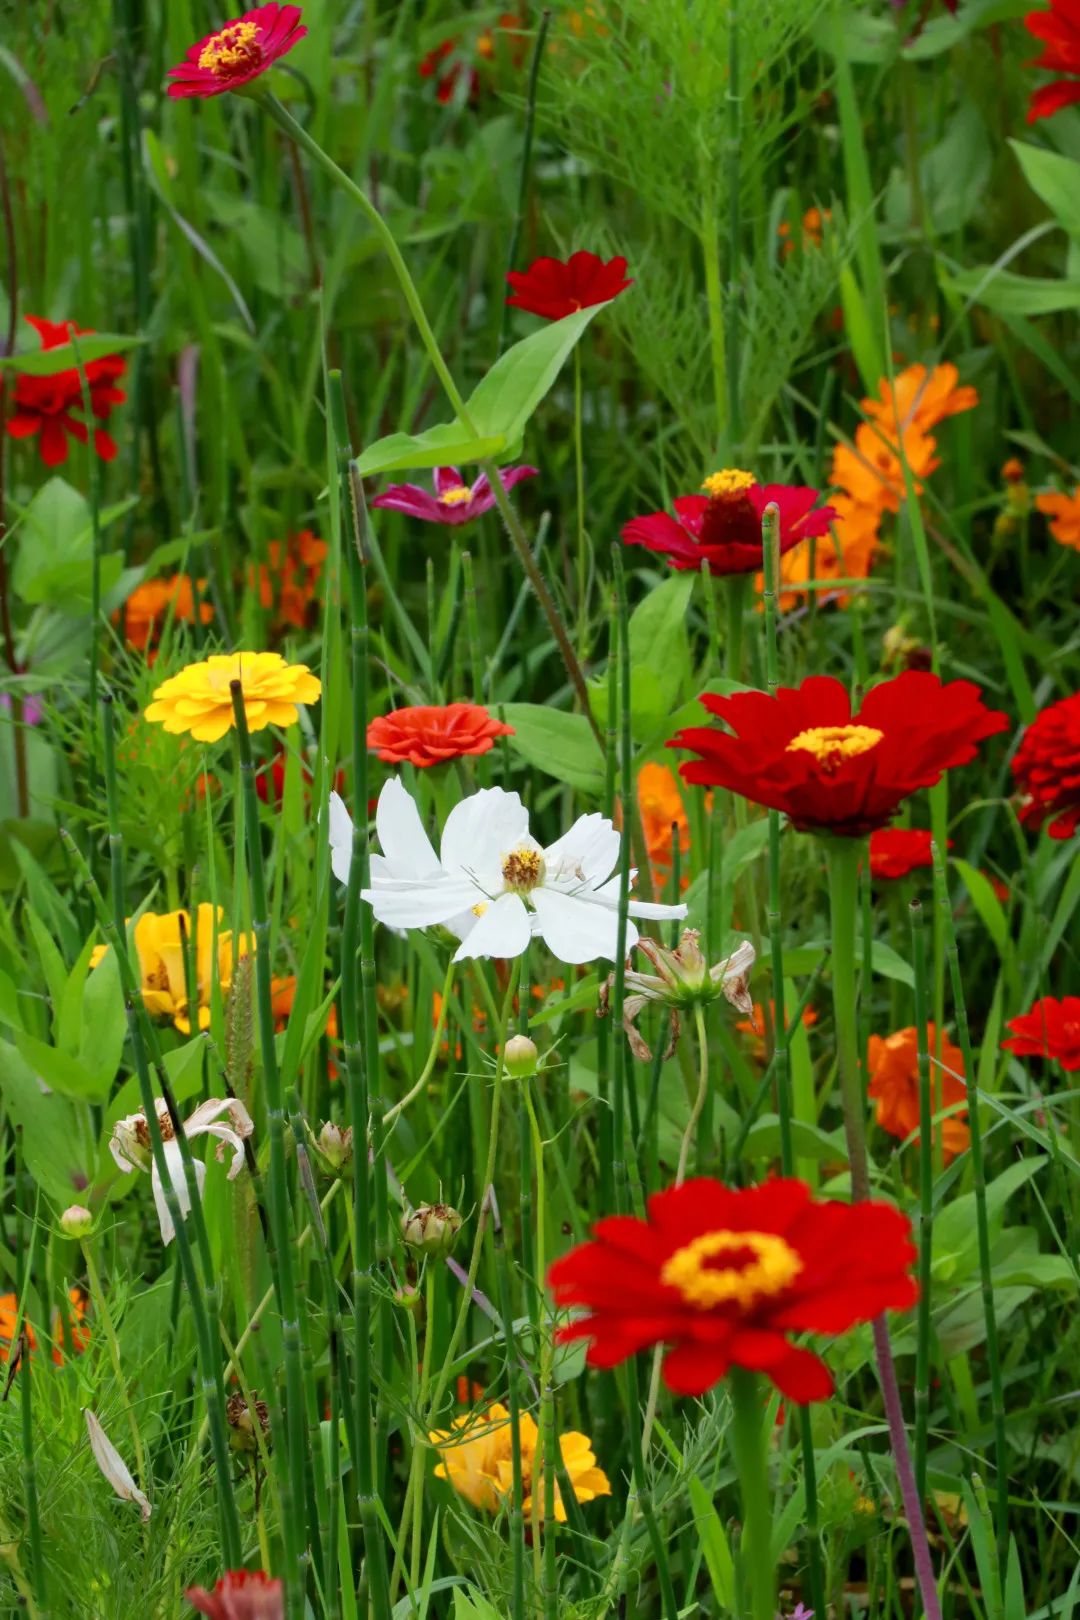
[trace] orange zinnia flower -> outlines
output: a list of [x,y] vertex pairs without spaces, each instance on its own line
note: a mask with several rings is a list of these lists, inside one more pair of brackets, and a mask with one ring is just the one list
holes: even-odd
[[[18,1325],[18,1296],[12,1292],[0,1296],[0,1362],[9,1360],[9,1349]],[[89,1340],[89,1329],[83,1326],[87,1309],[87,1297],[79,1288],[71,1288],[68,1294],[73,1346],[76,1353],[81,1353]],[[55,1365],[63,1364],[64,1324],[63,1314],[58,1310],[53,1312],[51,1332],[53,1342],[51,1356]],[[36,1336],[28,1322],[23,1326],[32,1353],[37,1347]]]
[[[920,1119],[917,1032],[913,1025],[886,1037],[870,1036],[866,1063],[870,1079],[868,1095],[877,1102],[876,1121],[886,1132],[904,1141],[913,1136],[917,1143]],[[934,1024],[926,1025],[931,1064],[932,1107],[934,1114],[966,1099],[962,1052],[942,1033],[939,1052]],[[971,1134],[962,1114],[952,1114],[934,1125],[934,1138],[940,1130],[945,1163],[967,1149]]]
[[315,599],[328,546],[308,529],[289,535],[284,545],[279,539],[270,541],[267,548],[268,564],[249,569],[249,588],[258,589],[260,602],[264,609],[275,614],[274,624],[278,629],[307,627],[310,606]]
[[666,765],[652,762],[643,766],[637,776],[637,796],[647,851],[651,865],[665,875],[672,865],[674,841],[677,836],[680,853],[684,855],[690,850],[690,831],[686,812],[675,773]]
[[[177,574],[170,577],[145,581],[136,587],[115,617],[118,623],[122,612],[124,634],[127,645],[137,649],[148,649],[156,641],[169,614],[179,621],[193,622],[195,615],[195,599],[192,579],[187,574]],[[199,601],[199,621],[207,625],[213,619],[213,607],[209,602]],[[199,593],[205,588],[206,580],[198,580]],[[155,655],[150,649],[147,662],[152,662]]]
[[1035,502],[1036,508],[1049,519],[1050,533],[1058,543],[1080,551],[1080,484],[1072,495],[1056,492],[1037,495]]
[[[735,1029],[747,1037],[746,1043],[752,1057],[758,1061],[764,1061],[766,1055],[764,1011],[762,1003],[755,1001],[749,1018],[741,1019],[736,1022]],[[803,1012],[801,1021],[804,1028],[808,1029],[818,1022],[818,1015],[814,1008],[808,1005]],[[770,1020],[775,1023],[775,1004],[770,999]],[[786,1027],[790,1026],[790,1007],[786,1011]]]

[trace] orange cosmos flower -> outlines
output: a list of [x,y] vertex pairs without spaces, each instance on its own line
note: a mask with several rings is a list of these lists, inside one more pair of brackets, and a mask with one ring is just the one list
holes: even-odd
[[274,628],[282,630],[290,627],[300,629],[308,627],[311,608],[316,599],[324,561],[329,547],[308,528],[288,536],[284,544],[279,540],[270,541],[267,548],[268,564],[249,569],[248,578],[249,588],[258,590],[261,605],[266,611],[274,613]]
[[[883,1129],[898,1139],[918,1138],[920,1118],[917,1031],[912,1025],[887,1037],[870,1036],[866,1063],[870,1079],[868,1095],[877,1102],[876,1121]],[[962,1052],[942,1033],[939,1052],[933,1023],[927,1025],[927,1038],[931,1062],[932,1110],[936,1113],[966,1099]],[[934,1124],[935,1140],[940,1130],[945,1163],[966,1150],[970,1139],[965,1109]]]
[[1036,496],[1035,504],[1037,509],[1049,519],[1049,530],[1054,539],[1064,546],[1080,551],[1080,485],[1077,485],[1071,496],[1060,492],[1052,492]]
[[[751,1056],[757,1061],[765,1061],[766,1055],[764,1008],[762,1003],[754,1001],[750,1017],[738,1020],[735,1025],[736,1030],[744,1035]],[[805,1030],[813,1027],[818,1022],[818,1015],[814,1008],[808,1005],[803,1012],[801,1021]],[[770,1000],[770,1019],[775,1025],[775,1003]],[[790,1007],[786,1011],[787,1027],[790,1027]]]
[[[861,504],[843,493],[831,500],[837,516],[830,533],[781,557],[780,573],[783,586],[778,599],[780,611],[787,611],[810,593],[806,586],[811,579],[818,582],[833,579],[863,579],[869,576],[879,547],[880,533],[880,514],[877,508]],[[842,588],[827,594],[818,592],[818,599],[835,602],[839,606],[846,606],[852,593]],[[758,575],[756,585],[759,598],[764,587],[764,575]]]
[[637,779],[637,798],[650,863],[661,876],[671,869],[675,838],[681,854],[686,855],[690,846],[690,831],[686,812],[675,773],[664,764],[648,763],[639,771]]
[[[284,1032],[293,1008],[297,985],[297,975],[273,976],[271,983],[271,1005],[275,1031]],[[336,1043],[338,1034],[337,1007],[331,1003],[324,1032],[330,1044]],[[334,1081],[338,1075],[338,1067],[331,1058],[327,1064],[327,1078]]]
[[892,385],[885,378],[879,383],[878,398],[862,400],[862,408],[867,417],[879,423],[892,441],[899,433],[913,426],[919,433],[927,434],[942,420],[978,405],[978,392],[970,385],[958,386],[958,370],[954,364],[945,363],[935,367],[931,373],[923,364],[913,364],[897,375]]
[[[19,1300],[15,1293],[0,1295],[0,1362],[8,1361],[10,1348],[19,1324]],[[73,1350],[81,1354],[89,1341],[89,1329],[84,1325],[87,1309],[87,1297],[79,1288],[71,1288],[68,1294]],[[57,1309],[52,1316],[51,1333],[52,1341],[51,1358],[55,1365],[63,1365],[64,1315]],[[37,1348],[36,1336],[28,1322],[23,1325],[31,1353]]]
[[941,464],[935,454],[936,442],[916,426],[910,424],[898,438],[903,460],[898,452],[896,438],[891,437],[883,426],[864,422],[856,429],[854,447],[838,443],[833,454],[832,481],[861,505],[875,509],[897,512],[905,490],[904,461],[911,470],[916,495],[922,492],[921,480]]
[[[122,613],[125,642],[130,647],[148,651],[148,662],[152,662],[155,655],[151,644],[158,640],[162,628],[170,613],[175,620],[190,623],[195,619],[195,584],[187,574],[178,574],[164,578],[145,581],[136,587],[115,617],[115,622],[119,622]],[[213,607],[209,602],[199,601],[199,621],[207,625],[213,618]],[[207,581],[201,580],[196,583],[201,595]]]

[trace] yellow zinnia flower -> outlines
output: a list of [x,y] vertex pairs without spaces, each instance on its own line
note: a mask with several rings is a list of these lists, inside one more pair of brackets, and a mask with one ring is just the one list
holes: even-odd
[[[470,1414],[455,1418],[450,1431],[435,1431],[428,1436],[443,1458],[435,1470],[435,1477],[448,1480],[473,1506],[493,1513],[512,1499],[513,1481],[510,1413],[497,1402],[480,1418]],[[598,1466],[587,1435],[568,1431],[558,1436],[562,1460],[579,1503],[612,1493],[609,1480]],[[529,1413],[522,1413],[519,1422],[523,1484],[523,1513],[531,1514],[538,1429]],[[555,1519],[566,1523],[567,1516],[558,1484],[555,1489]],[[536,1482],[542,1514],[543,1480]]]
[[[134,935],[144,1003],[151,1017],[168,1018],[184,1035],[191,1032],[185,968],[185,941],[190,948],[191,928],[189,912],[181,910],[165,914],[144,913],[135,924]],[[195,934],[195,970],[199,1029],[206,1029],[210,1022],[214,941],[214,907],[204,903],[198,907]],[[222,930],[223,907],[217,908],[217,979],[224,996],[231,986],[234,959],[232,931]],[[238,953],[241,957],[255,951],[254,939],[242,934]],[[91,969],[98,965],[111,947],[103,945],[96,947],[90,958]]]
[[234,724],[230,682],[240,680],[248,729],[255,732],[269,725],[290,726],[298,720],[298,705],[316,701],[321,696],[321,681],[303,665],[290,665],[277,653],[242,652],[229,655],[215,655],[199,663],[189,665],[155,690],[154,700],[144,712],[146,719],[162,723],[167,733],[189,733],[198,741],[217,742]]

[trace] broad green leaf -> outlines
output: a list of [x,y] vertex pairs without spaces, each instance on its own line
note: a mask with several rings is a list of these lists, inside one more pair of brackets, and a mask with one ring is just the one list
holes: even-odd
[[[64,479],[53,476],[36,493],[23,513],[17,537],[18,545],[13,571],[13,582],[18,595],[29,604],[50,603],[68,611],[83,612],[91,599],[92,541],[91,508],[87,500]],[[115,585],[124,562],[119,552],[101,557],[102,590],[107,592]],[[99,512],[100,528],[103,533],[138,502],[136,496]]]
[[101,1101],[108,1092],[109,1080],[102,1081],[99,1075],[80,1059],[49,1045],[20,1030],[16,1035],[16,1045],[23,1058],[49,1089],[79,1099]]
[[1052,151],[1010,139],[1009,143],[1017,157],[1029,185],[1049,208],[1063,228],[1075,239],[1080,239],[1080,162]]
[[953,292],[1000,314],[1025,316],[1047,314],[1080,308],[1080,280],[1073,278],[1028,277],[991,266],[980,266],[956,272],[939,271],[940,279],[946,292]]
[[[872,946],[872,966],[874,973],[914,988],[914,974],[911,965],[883,940],[875,939]],[[796,977],[806,976],[815,969],[830,948],[825,941],[815,941],[783,951],[785,971]],[[759,965],[767,961],[770,955],[768,943],[764,941],[759,951]],[[856,942],[855,956],[858,963],[862,964],[862,942],[860,937]]]
[[113,952],[109,951],[87,978],[81,1001],[81,1021],[78,1053],[80,1061],[95,1075],[98,1084],[104,1091],[110,1087],[119,1069],[127,1030],[127,1019],[117,963]]
[[82,1158],[81,1134],[77,1126],[76,1110],[65,1097],[43,1090],[34,1067],[9,1043],[0,1041],[0,1086],[7,1111],[22,1131],[23,1150],[28,1170],[44,1191],[61,1209],[71,1203],[89,1185],[89,1170]]
[[460,465],[500,455],[506,443],[501,435],[483,437],[470,433],[457,421],[450,424],[441,424],[417,435],[397,433],[376,441],[356,459],[356,467],[363,477],[382,472],[434,467],[440,465]]
[[74,345],[69,342],[48,350],[31,350],[0,358],[0,368],[31,376],[51,376],[62,371],[76,368],[80,359],[84,367],[92,361],[124,352],[146,344],[148,340],[143,336],[100,333],[78,336],[78,358]]
[[1003,908],[994,891],[989,879],[981,872],[960,858],[953,858],[953,864],[964,882],[976,911],[990,935],[999,954],[1004,954],[1008,943],[1008,926]]
[[[847,1162],[847,1153],[842,1130],[830,1133],[813,1124],[793,1118],[791,1124],[792,1142],[796,1156],[834,1164]],[[744,1154],[747,1158],[779,1158],[781,1143],[781,1133],[779,1117],[773,1113],[760,1116],[747,1135]]]
[[511,747],[529,763],[546,774],[563,781],[587,794],[600,794],[604,781],[604,761],[586,716],[529,703],[512,703],[499,706],[499,712],[514,729],[514,735],[507,739]]

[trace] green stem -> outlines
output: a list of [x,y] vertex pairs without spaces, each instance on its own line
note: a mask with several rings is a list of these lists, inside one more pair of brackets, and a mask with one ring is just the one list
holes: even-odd
[[916,1370],[914,1385],[915,1432],[915,1478],[920,1500],[925,1501],[929,1410],[930,1323],[933,1211],[933,1122],[934,1110],[927,1022],[927,978],[925,941],[921,901],[914,899],[910,904],[912,955],[914,974],[914,1000],[919,1082],[919,1158],[920,1202]]
[[509,1520],[509,1530],[513,1563],[511,1620],[525,1620],[525,1553],[523,1499],[524,1495],[520,1432],[519,1374],[515,1337],[510,1261],[507,1255],[502,1221],[494,1209],[493,1225],[500,1293],[500,1306],[503,1324],[507,1386],[507,1405],[510,1416],[512,1479],[512,1499]]
[[725,675],[727,679],[737,681],[741,679],[742,653],[744,623],[751,581],[751,575],[732,574],[724,580],[726,606],[727,628],[725,648]]
[[700,1001],[694,1003],[695,1029],[698,1047],[698,1086],[687,1124],[682,1138],[674,1185],[681,1186],[685,1179],[690,1148],[704,1105],[707,1092],[709,1075],[707,1030],[704,1009]]
[[706,153],[703,148],[701,181],[702,211],[700,235],[704,267],[713,379],[713,388],[717,419],[717,445],[723,444],[728,430],[727,414],[728,398],[724,308],[720,268],[719,234],[714,195],[715,179]]
[[743,1506],[743,1542],[744,1562],[749,1566],[751,1597],[749,1613],[753,1620],[775,1620],[776,1582],[774,1561],[771,1548],[772,1512],[767,1469],[767,1437],[764,1424],[765,1406],[758,1377],[744,1368],[733,1367],[729,1374],[732,1409],[731,1439]]
[[[533,1471],[533,1526],[534,1546],[539,1548],[542,1533],[542,1570],[540,1615],[546,1620],[558,1620],[558,1582],[556,1566],[556,1523],[555,1519],[556,1447],[553,1372],[553,1323],[545,1321],[542,1303],[537,1327],[541,1336],[539,1377],[540,1387],[540,1418],[536,1465]],[[537,1187],[536,1210],[536,1277],[543,1280],[546,1272],[546,1185],[544,1169],[544,1145],[531,1094],[531,1082],[527,1079],[524,1083],[524,1098],[529,1120]],[[543,1486],[543,1522],[540,1526],[540,1482]]]
[[[551,7],[545,7],[541,13],[531,56],[526,101],[526,112],[517,200],[506,262],[508,271],[513,269],[518,249],[524,217],[531,163],[539,73],[551,18]],[[502,352],[505,339],[507,305],[504,298],[501,308],[497,351]]]
[[441,998],[439,1015],[435,1027],[432,1043],[421,1073],[408,1092],[384,1113],[382,1123],[385,1130],[424,1090],[437,1061],[442,1035],[447,1021],[455,964],[452,956],[448,963]]
[[739,75],[739,35],[737,0],[730,0],[728,21],[729,77],[727,97],[728,119],[727,162],[727,184],[729,220],[727,298],[725,310],[728,424],[733,457],[737,459],[741,447],[742,423],[739,352],[740,346],[739,282],[741,269],[741,111]]
[[578,655],[583,662],[588,656],[588,614],[587,603],[589,576],[589,561],[585,531],[585,487],[582,414],[583,410],[582,371],[580,346],[574,347],[574,444],[576,495],[576,523],[578,610]]

